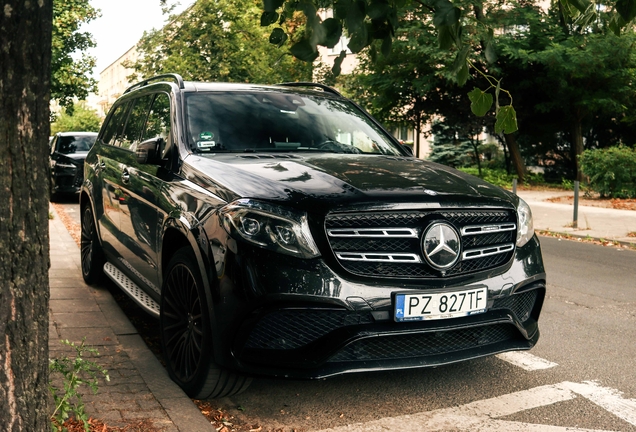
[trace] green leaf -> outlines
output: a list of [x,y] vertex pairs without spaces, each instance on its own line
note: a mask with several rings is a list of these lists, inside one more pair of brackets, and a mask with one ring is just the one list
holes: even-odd
[[260,22],[261,26],[265,27],[275,23],[278,21],[279,15],[277,12],[269,12],[265,11],[261,16],[261,20]]
[[272,32],[269,39],[269,42],[280,47],[281,46],[285,43],[288,38],[287,34],[286,34],[282,28],[275,28]]
[[617,36],[621,36],[621,32],[625,25],[624,21],[620,15],[617,14],[613,16],[612,17],[609,22],[609,26],[610,30]]
[[446,26],[441,26],[443,27],[438,28],[438,34],[439,48],[443,50],[449,50],[454,44],[455,37],[454,28]]
[[388,3],[381,0],[375,0],[370,4],[368,8],[367,13],[370,18],[374,20],[385,20],[387,16],[391,9]]
[[338,0],[335,4],[334,8],[335,12],[335,17],[341,20],[342,20],[346,19],[348,14],[351,7],[352,1],[350,0]]
[[460,70],[458,71],[457,76],[457,82],[460,87],[464,85],[467,81],[469,77],[469,73],[468,64],[464,63]]
[[269,12],[273,12],[275,11],[283,5],[284,1],[285,0],[263,0],[263,7],[264,11]]
[[391,52],[392,44],[393,41],[391,36],[386,36],[383,40],[381,47],[381,51],[384,57],[389,57],[389,56]]
[[636,16],[636,0],[618,0],[616,4],[616,10],[623,20],[627,23],[631,22]]
[[516,113],[512,105],[502,106],[496,116],[495,131],[496,133],[500,133],[509,134],[514,132],[518,130],[517,123]]
[[461,9],[453,5],[450,1],[446,0],[437,0],[435,4],[435,10],[433,22],[435,27],[448,26],[453,26],[459,23],[459,19],[461,18]]
[[366,26],[362,26],[358,31],[353,34],[348,44],[348,48],[350,49],[352,53],[358,53],[367,46],[368,42],[368,36]]
[[570,13],[573,17],[574,15],[571,10],[573,7],[581,13],[584,13],[588,8],[590,4],[590,0],[560,0],[563,5],[568,9],[571,11]]
[[467,61],[467,56],[470,48],[467,44],[458,51],[455,59],[453,65],[453,69],[452,69],[454,74],[458,74],[461,69],[466,65]]
[[303,40],[298,42],[289,49],[293,56],[303,61],[313,62],[318,56],[318,53],[315,47],[311,45],[308,40]]
[[346,52],[344,49],[335,60],[333,65],[332,70],[333,75],[337,77],[341,74],[341,66],[343,61],[346,57]]
[[325,31],[325,39],[323,45],[329,48],[333,48],[339,41],[342,35],[342,27],[341,22],[333,18],[328,18],[321,24]]
[[491,109],[493,102],[493,97],[490,93],[482,91],[481,89],[475,87],[472,91],[468,93],[468,96],[471,101],[471,110],[476,116],[481,117],[485,115]]
[[347,14],[345,22],[348,30],[351,35],[358,32],[365,28],[364,20],[366,16],[366,11],[365,2],[362,0],[357,0],[352,2]]

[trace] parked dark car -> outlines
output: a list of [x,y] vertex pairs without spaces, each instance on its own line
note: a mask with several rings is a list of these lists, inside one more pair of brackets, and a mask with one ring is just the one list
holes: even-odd
[[538,319],[545,296],[546,282],[539,242],[534,233],[530,208],[520,198],[502,189],[448,167],[416,159],[362,109],[330,87],[309,83],[290,83],[271,86],[185,82],[177,75],[164,75],[135,84],[113,105],[87,159],[80,201],[83,214],[81,249],[83,278],[91,284],[105,273],[159,321],[163,355],[170,376],[193,398],[230,396],[245,389],[253,376],[320,378],[352,372],[437,366],[513,350],[528,350],[539,338]]
[[55,134],[49,142],[50,160],[50,198],[52,202],[59,196],[63,194],[73,194],[79,191],[83,180],[84,168],[84,161],[88,152],[95,142],[98,133],[92,132],[61,132]]

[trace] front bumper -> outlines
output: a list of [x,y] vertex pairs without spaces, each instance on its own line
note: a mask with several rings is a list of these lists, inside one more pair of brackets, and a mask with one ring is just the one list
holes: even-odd
[[[539,337],[538,320],[545,295],[545,275],[538,241],[536,237],[525,246],[517,249],[510,265],[505,269],[449,281],[447,286],[434,286],[428,281],[351,280],[333,272],[320,259],[309,262],[291,259],[273,262],[275,255],[257,252],[234,256],[223,279],[232,283],[221,284],[219,296],[224,306],[214,310],[220,339],[216,359],[227,368],[254,375],[315,379],[352,372],[438,366],[513,350],[527,350],[535,345]],[[423,290],[433,288],[451,291],[477,285],[488,286],[488,310],[484,313],[467,317],[421,322],[394,322],[392,293],[412,289]]]

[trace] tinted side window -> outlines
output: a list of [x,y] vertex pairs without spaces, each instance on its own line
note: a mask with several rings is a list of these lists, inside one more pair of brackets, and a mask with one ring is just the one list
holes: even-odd
[[150,108],[152,100],[154,95],[147,95],[139,98],[134,101],[121,141],[120,147],[135,151],[134,150],[141,139],[142,133]]
[[147,120],[146,128],[141,141],[145,141],[149,139],[160,137],[164,140],[160,153],[163,154],[165,143],[168,142],[171,129],[170,103],[170,99],[168,95],[164,93],[161,93],[156,96]]
[[129,105],[125,103],[116,108],[114,112],[109,119],[108,123],[105,127],[105,131],[101,141],[105,144],[112,145],[116,145],[117,136],[120,135],[124,125],[126,109]]

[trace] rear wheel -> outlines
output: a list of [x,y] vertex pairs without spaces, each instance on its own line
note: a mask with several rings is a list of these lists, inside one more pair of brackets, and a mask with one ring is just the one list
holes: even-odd
[[202,279],[198,270],[195,257],[190,248],[181,248],[171,259],[166,271],[162,291],[160,322],[162,350],[165,362],[170,376],[190,397],[199,399],[224,397],[239,393],[245,390],[251,382],[250,378],[225,370],[216,365],[213,359],[212,338],[209,314]]
[[103,267],[105,263],[105,259],[101,247],[98,236],[92,211],[90,205],[85,205],[82,212],[81,231],[81,266],[83,278],[87,284],[95,284],[101,281],[103,277]]

